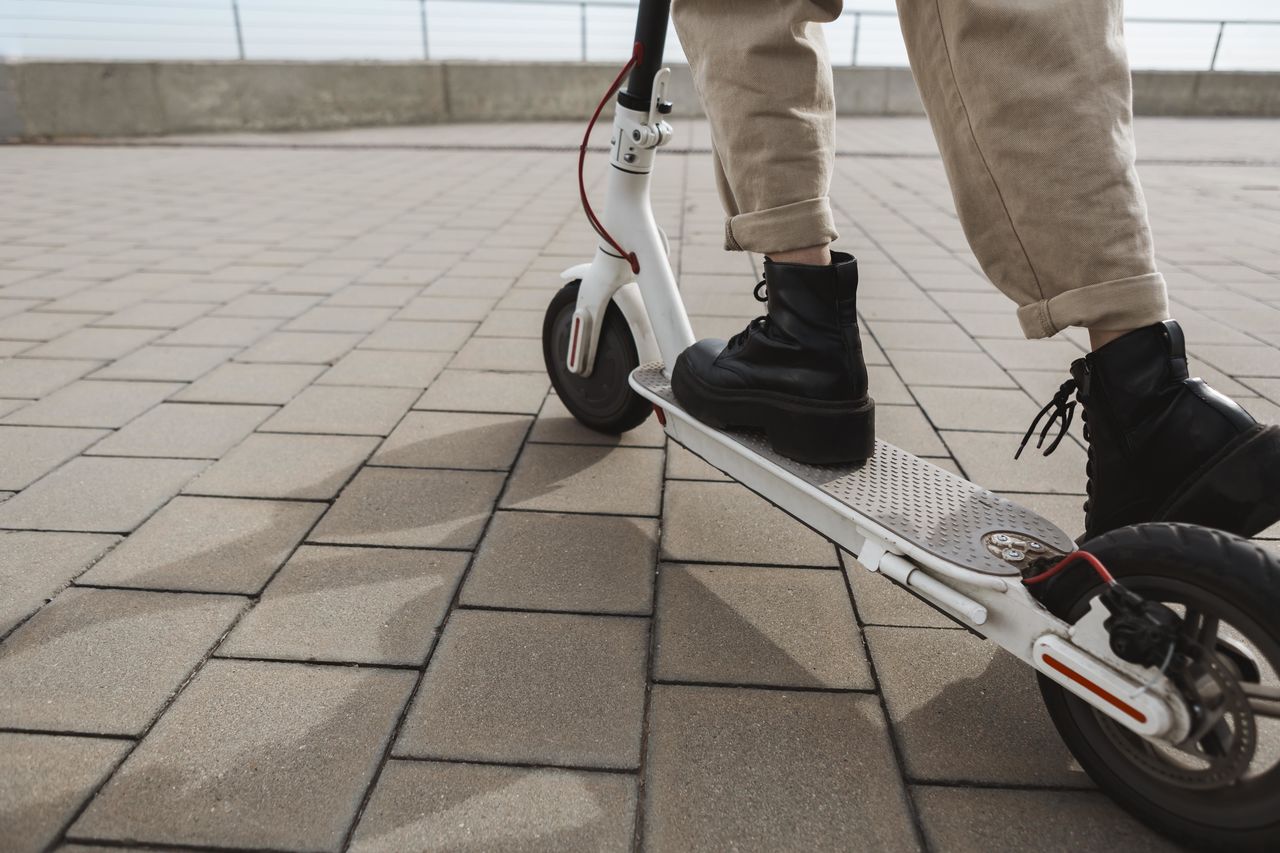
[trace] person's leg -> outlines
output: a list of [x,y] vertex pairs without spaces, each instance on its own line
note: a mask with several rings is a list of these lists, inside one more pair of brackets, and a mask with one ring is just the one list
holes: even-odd
[[1077,400],[1084,410],[1089,451],[1086,537],[1128,524],[1156,520],[1189,521],[1251,536],[1280,518],[1280,428],[1260,426],[1237,404],[1189,376],[1181,328],[1169,320],[1165,284],[1156,267],[1145,203],[1136,173],[1131,111],[1131,82],[1123,39],[1122,0],[898,0],[899,13],[913,71],[943,157],[963,229],[979,262],[994,284],[1017,302],[1019,323],[1028,338],[1048,337],[1071,325],[1089,328],[1093,352],[1071,365],[1072,377],[1042,414],[1065,429]]
[[1101,332],[1125,332],[1168,318],[1165,284],[1156,267],[1145,202],[1136,173],[1131,111],[1131,79],[1122,34],[1122,0],[898,0],[899,16],[912,67],[945,164],[961,223],[976,257],[991,281],[1018,304],[1018,319],[1027,338],[1048,337],[1071,325]]
[[832,76],[819,23],[838,17],[841,0],[673,0],[673,15],[711,126],[719,189],[726,212],[725,247],[765,254],[765,275],[767,313],[730,340],[702,340],[680,355],[672,371],[673,392],[690,413],[712,426],[758,428],[767,432],[775,450],[803,462],[825,463],[865,459],[874,450],[873,403],[869,398],[856,321],[857,268],[853,257],[827,248],[837,236],[828,196],[834,153],[834,100]]
[[752,251],[780,259],[797,260],[792,254],[818,259],[837,236],[828,195],[833,164],[835,111],[832,77],[820,24],[839,17],[842,0],[673,0],[672,15],[710,124],[715,149],[718,187],[726,211],[725,248]]

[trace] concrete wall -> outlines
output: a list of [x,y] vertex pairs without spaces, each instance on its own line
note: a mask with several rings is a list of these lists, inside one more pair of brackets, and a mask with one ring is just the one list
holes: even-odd
[[[294,130],[459,121],[582,119],[596,104],[616,65],[572,63],[449,63],[19,62],[0,65],[0,138],[30,139],[150,135],[232,130]],[[1173,115],[1280,116],[1280,74],[1220,72],[1136,72],[1134,109],[1141,114]],[[923,111],[910,72],[903,68],[836,68],[837,109],[844,115],[920,115]],[[701,114],[687,67],[674,66],[670,93],[681,116]]]

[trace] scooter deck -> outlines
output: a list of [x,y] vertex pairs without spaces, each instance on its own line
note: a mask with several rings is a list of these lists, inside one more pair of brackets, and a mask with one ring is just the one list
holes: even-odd
[[[892,533],[892,537],[953,565],[990,575],[1018,575],[1019,563],[1002,557],[990,537],[1003,533],[1015,540],[1039,544],[1056,551],[1070,552],[1075,546],[1070,536],[1039,515],[886,442],[877,441],[875,455],[864,464],[819,466],[797,462],[775,453],[762,433],[718,431],[694,419],[679,406],[660,362],[640,366],[631,374],[630,383],[636,391],[662,409],[668,419],[668,433],[681,444],[845,547],[852,547],[821,524],[810,523],[799,494],[815,500],[814,510],[835,511],[863,530],[873,525]],[[771,489],[787,489],[792,507],[772,498]]]

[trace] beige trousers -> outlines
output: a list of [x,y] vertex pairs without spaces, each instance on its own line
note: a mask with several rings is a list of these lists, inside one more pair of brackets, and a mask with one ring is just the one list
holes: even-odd
[[[1167,319],[1166,283],[1156,269],[1144,198],[1136,175],[1131,109],[1131,83],[1122,32],[1122,0],[898,0],[899,16],[913,72],[942,155],[960,221],[975,256],[992,282],[1018,304],[1018,317],[1026,337],[1047,337],[1070,325],[1111,331],[1133,328]],[[834,101],[832,75],[820,26],[840,15],[842,0],[673,0],[673,16],[711,126],[719,188],[727,212],[726,247],[767,253],[814,246],[838,237],[828,198],[834,155]]]

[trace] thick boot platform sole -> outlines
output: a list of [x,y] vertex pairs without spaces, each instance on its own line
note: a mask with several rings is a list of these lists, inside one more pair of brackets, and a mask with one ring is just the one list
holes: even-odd
[[1157,521],[1182,521],[1215,528],[1248,538],[1256,535],[1280,520],[1280,426],[1267,425],[1244,434],[1227,447],[1161,510]]
[[863,462],[875,453],[874,401],[868,397],[862,401],[829,403],[764,391],[741,391],[729,392],[707,385],[688,371],[680,369],[679,362],[672,376],[672,391],[684,409],[697,419],[716,429],[752,429],[764,431],[774,451],[796,461],[817,465]]

